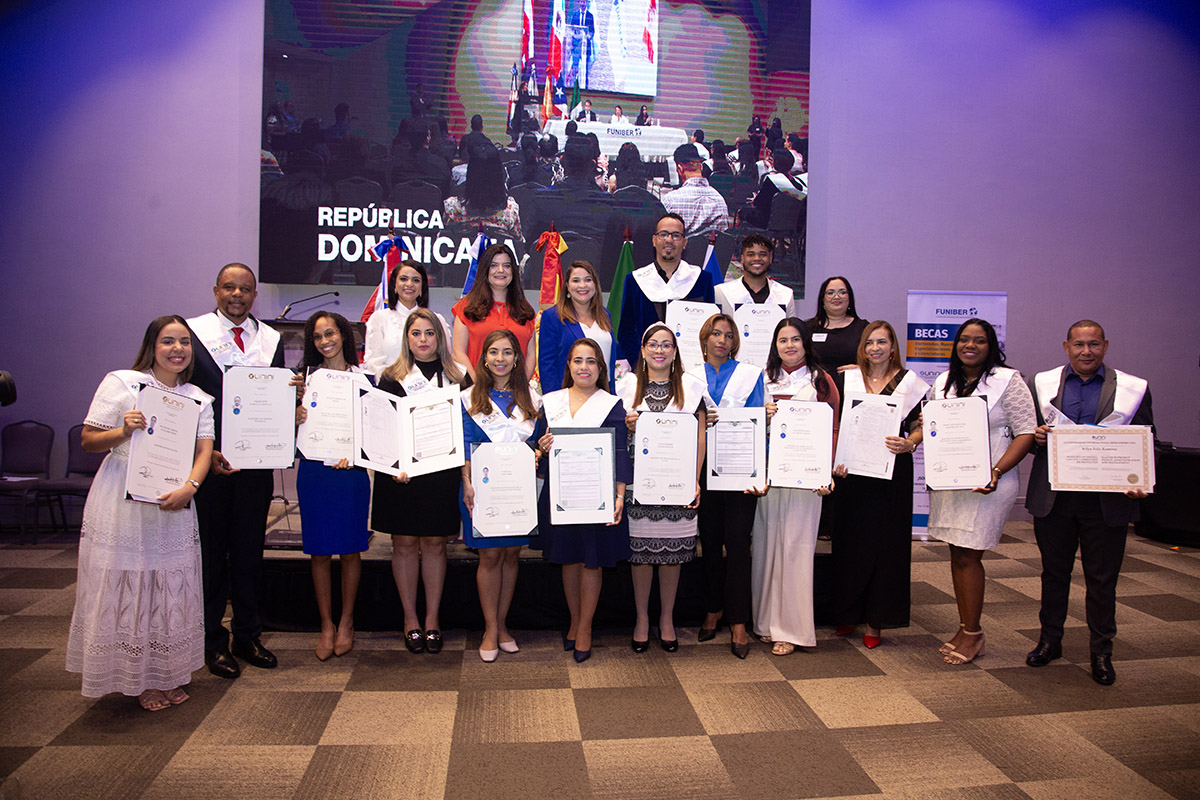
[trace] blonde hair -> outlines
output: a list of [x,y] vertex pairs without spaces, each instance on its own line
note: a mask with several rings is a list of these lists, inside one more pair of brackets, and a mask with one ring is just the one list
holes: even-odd
[[417,308],[412,311],[405,321],[400,353],[395,362],[384,370],[382,375],[400,383],[408,374],[416,363],[409,346],[409,333],[416,320],[424,320],[432,326],[435,333],[437,358],[441,364],[441,370],[450,382],[461,383],[465,373],[452,358],[450,354],[443,326],[433,311],[426,308]]

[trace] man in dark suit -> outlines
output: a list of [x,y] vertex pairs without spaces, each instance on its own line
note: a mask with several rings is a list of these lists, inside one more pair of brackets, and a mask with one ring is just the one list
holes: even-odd
[[[233,469],[218,449],[213,450],[211,473],[195,496],[201,545],[204,599],[206,666],[217,677],[237,678],[241,670],[233,655],[258,668],[275,668],[277,659],[260,641],[262,626],[257,605],[266,525],[273,489],[273,471],[264,469]],[[245,264],[231,263],[220,269],[213,291],[217,306],[215,311],[187,320],[194,339],[195,366],[192,383],[213,397],[217,449],[221,446],[221,413],[224,370],[233,366],[284,367],[284,351],[280,334],[249,314],[256,296],[256,277]],[[233,600],[233,643],[231,652],[228,632],[222,622],[228,601]]]
[[1080,550],[1086,589],[1086,617],[1090,633],[1092,678],[1101,685],[1110,685],[1116,680],[1111,661],[1112,640],[1116,632],[1115,612],[1117,580],[1123,559],[1128,524],[1138,519],[1138,500],[1147,496],[1141,489],[1120,493],[1075,491],[1055,492],[1050,490],[1047,435],[1056,424],[1153,425],[1150,390],[1145,380],[1103,365],[1108,343],[1101,325],[1091,320],[1081,320],[1070,327],[1063,346],[1070,365],[1039,373],[1029,381],[1040,423],[1035,433],[1035,457],[1027,491],[1026,507],[1034,517],[1035,536],[1042,557],[1040,631],[1038,646],[1027,655],[1027,664],[1039,668],[1060,657],[1070,584],[1076,551]]
[[493,144],[483,131],[484,122],[481,115],[477,114],[470,119],[470,131],[461,138],[458,148],[458,157],[464,162],[468,161],[472,148]]
[[597,115],[592,109],[591,100],[585,100],[582,105],[582,108],[578,109],[574,120],[593,122],[597,121]]

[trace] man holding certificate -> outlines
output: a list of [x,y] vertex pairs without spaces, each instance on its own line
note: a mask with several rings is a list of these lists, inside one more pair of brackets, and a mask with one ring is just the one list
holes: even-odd
[[1042,556],[1040,630],[1038,646],[1027,655],[1027,665],[1041,667],[1062,656],[1062,639],[1075,554],[1080,550],[1086,589],[1086,616],[1090,634],[1092,678],[1102,685],[1111,685],[1116,679],[1111,660],[1112,640],[1115,635],[1116,586],[1123,558],[1128,524],[1138,519],[1138,500],[1147,496],[1145,489],[1133,489],[1122,493],[1107,491],[1051,491],[1048,438],[1055,436],[1055,426],[1088,425],[1115,426],[1136,425],[1153,427],[1151,396],[1147,381],[1104,365],[1108,342],[1099,323],[1083,319],[1070,327],[1063,345],[1069,364],[1035,375],[1029,383],[1037,410],[1035,457],[1027,491],[1026,507],[1034,517],[1035,536]]
[[[277,658],[258,641],[263,629],[257,605],[266,525],[274,482],[272,469],[234,469],[219,450],[212,451],[212,473],[196,495],[203,568],[206,666],[217,677],[236,678],[241,672],[234,655],[259,668],[275,668]],[[222,266],[213,289],[217,310],[188,320],[188,325],[199,344],[195,349],[194,385],[216,398],[213,403],[217,442],[221,442],[224,375],[232,367],[284,367],[284,352],[280,334],[250,315],[256,295],[256,278],[245,264],[233,263]],[[230,598],[233,606],[233,645],[231,653],[228,630],[221,624]],[[295,411],[289,410],[288,426]]]
[[774,243],[762,234],[749,234],[742,240],[740,259],[744,275],[717,286],[714,291],[715,300],[722,312],[735,319],[737,332],[741,340],[740,361],[763,368],[772,343],[771,339],[775,326],[786,317],[797,317],[795,297],[792,289],[768,277],[773,255]]

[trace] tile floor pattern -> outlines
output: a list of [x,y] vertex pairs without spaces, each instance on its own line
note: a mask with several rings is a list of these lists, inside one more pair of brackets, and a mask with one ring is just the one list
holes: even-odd
[[1076,575],[1063,660],[1034,671],[1022,662],[1037,637],[1038,556],[1030,524],[1015,522],[987,561],[986,656],[958,669],[943,665],[935,649],[957,624],[944,545],[914,543],[912,627],[886,633],[884,645],[873,651],[822,628],[817,648],[780,659],[759,643],[745,662],[729,655],[725,630],[716,641],[698,645],[694,629],[682,631],[680,652],[631,653],[627,629],[603,632],[591,661],[576,666],[552,631],[517,632],[522,651],[490,665],[479,662],[477,631],[451,631],[441,656],[409,655],[396,634],[361,634],[351,655],[322,664],[314,660],[312,634],[267,634],[264,642],[281,657],[277,671],[247,670],[233,683],[197,672],[188,703],[155,714],[142,712],[131,698],[81,698],[78,678],[63,671],[67,624],[73,601],[75,547],[70,543],[0,547],[0,778],[16,775],[26,798],[204,798],[250,794],[256,798],[511,798],[812,798],[1132,798],[1200,797],[1200,555],[1131,536],[1120,591],[1116,686],[1103,688],[1090,681],[1081,579]]

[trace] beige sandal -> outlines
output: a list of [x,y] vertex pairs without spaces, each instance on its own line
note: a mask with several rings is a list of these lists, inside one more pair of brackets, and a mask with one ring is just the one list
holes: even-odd
[[173,705],[178,705],[188,700],[190,696],[187,693],[182,687],[177,687],[163,692],[165,698]]
[[795,652],[796,646],[791,643],[783,641],[775,641],[772,650],[773,655],[780,656],[786,656]]
[[[950,641],[946,641],[948,642],[943,643],[939,649],[939,652],[944,655],[947,655],[951,652],[957,649]],[[959,629],[960,631],[964,627],[961,623]]]
[[161,711],[169,707],[172,704],[161,690],[146,690],[140,694],[138,699],[142,708],[151,712]]
[[979,647],[973,656],[969,657],[965,656],[959,651],[955,649],[945,653],[944,658],[945,663],[957,666],[964,665],[970,663],[980,656],[984,655],[986,643],[986,638],[983,630],[973,631],[964,631],[965,635],[980,637],[979,642]]

